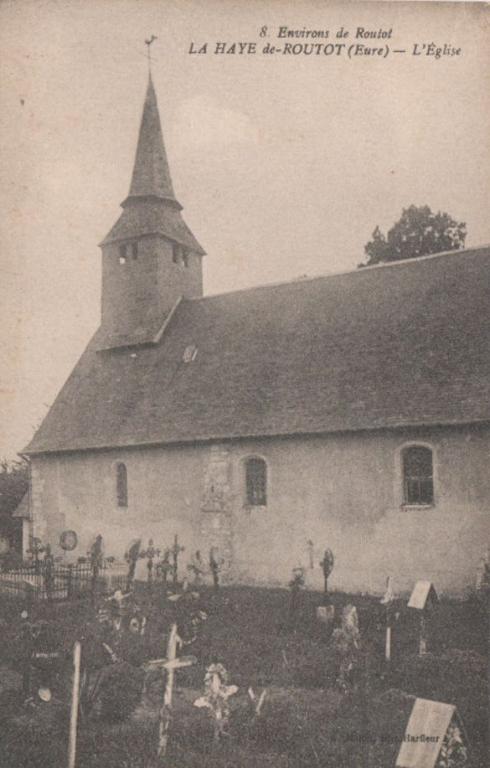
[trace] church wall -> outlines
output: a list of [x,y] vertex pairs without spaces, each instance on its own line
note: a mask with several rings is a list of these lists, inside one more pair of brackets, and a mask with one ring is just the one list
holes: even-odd
[[[218,546],[230,563],[229,578],[238,581],[286,585],[293,567],[304,565],[309,586],[322,587],[320,561],[324,548],[331,547],[337,560],[330,580],[332,588],[360,591],[382,592],[387,574],[393,576],[398,590],[408,590],[415,579],[430,578],[442,591],[457,592],[474,583],[476,569],[486,544],[490,506],[490,428],[411,430],[302,438],[239,441],[214,445],[113,451],[33,459],[33,501],[35,518],[47,518],[43,538],[55,543],[61,528],[74,528],[82,537],[76,556],[84,554],[90,539],[100,532],[104,537],[108,553],[120,555],[133,536],[152,537],[157,545],[171,545],[175,533],[186,547],[182,562],[197,548],[207,554],[210,546]],[[434,507],[421,509],[402,507],[401,447],[414,440],[434,448]],[[267,507],[249,509],[245,505],[244,459],[251,455],[265,458],[268,466]],[[117,508],[115,493],[115,465],[124,460],[128,470],[129,508]],[[313,570],[310,566],[309,539],[313,542]]]

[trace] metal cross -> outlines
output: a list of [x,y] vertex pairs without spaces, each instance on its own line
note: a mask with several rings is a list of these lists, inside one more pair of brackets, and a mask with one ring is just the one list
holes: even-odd
[[153,42],[158,39],[156,35],[151,35],[150,39],[145,39],[145,44],[147,47],[147,52],[148,64],[150,71],[151,69],[151,52],[150,47]]

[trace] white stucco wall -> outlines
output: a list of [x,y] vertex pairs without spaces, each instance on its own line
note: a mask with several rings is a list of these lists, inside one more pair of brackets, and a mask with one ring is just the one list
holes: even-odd
[[[32,458],[32,502],[36,535],[56,546],[61,530],[74,528],[81,541],[74,555],[84,554],[93,536],[103,534],[107,553],[121,555],[132,537],[153,538],[157,546],[170,546],[175,533],[186,547],[182,564],[196,548],[205,551],[210,537],[202,532],[219,525],[219,516],[201,509],[211,484],[226,484],[225,495],[233,538],[233,578],[239,581],[286,585],[293,566],[305,565],[310,586],[322,586],[322,575],[318,563],[327,545],[335,552],[336,562],[331,579],[332,588],[381,593],[387,575],[393,575],[398,590],[408,590],[416,579],[430,578],[442,592],[457,593],[474,583],[476,568],[488,541],[490,504],[490,427],[426,429],[303,438],[239,441],[218,445],[138,449]],[[434,452],[434,506],[422,509],[402,507],[400,448],[413,441],[430,445]],[[268,503],[266,509],[249,510],[244,503],[244,459],[251,455],[264,457],[268,466]],[[115,487],[115,465],[123,460],[128,469],[129,507],[117,507]],[[309,571],[308,538],[315,542],[314,569]]]

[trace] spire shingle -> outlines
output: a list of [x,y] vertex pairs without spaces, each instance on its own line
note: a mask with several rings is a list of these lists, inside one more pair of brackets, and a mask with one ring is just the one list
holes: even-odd
[[176,199],[171,179],[168,162],[164,145],[156,95],[151,76],[150,74],[146,93],[130,189],[128,199],[144,197],[157,197],[168,201],[181,208]]

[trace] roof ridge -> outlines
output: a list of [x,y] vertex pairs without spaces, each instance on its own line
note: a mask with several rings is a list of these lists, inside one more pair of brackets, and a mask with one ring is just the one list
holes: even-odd
[[351,275],[364,274],[368,271],[377,270],[409,264],[412,264],[443,257],[466,254],[490,249],[490,243],[463,249],[456,249],[427,255],[389,262],[380,263],[363,267],[358,267],[346,270],[296,278],[288,280],[265,283],[232,290],[208,294],[204,296],[186,299],[189,301],[201,301],[245,292],[284,286],[332,278],[347,275]]

